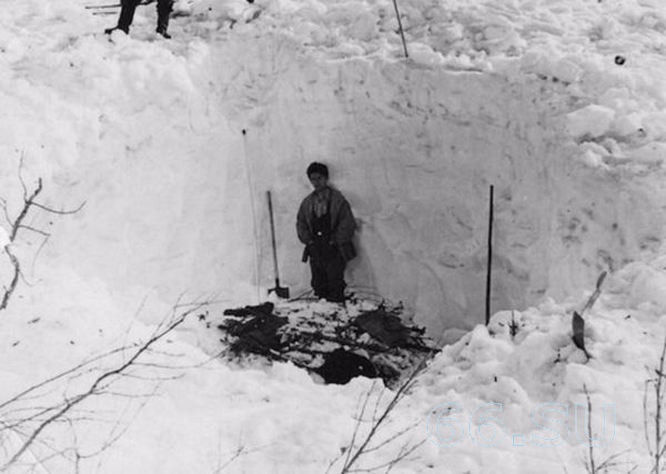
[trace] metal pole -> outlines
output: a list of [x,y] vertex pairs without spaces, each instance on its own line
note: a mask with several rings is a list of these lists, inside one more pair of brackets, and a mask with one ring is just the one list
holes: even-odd
[[271,239],[272,245],[273,255],[274,271],[276,283],[276,286],[279,286],[279,282],[278,263],[277,258],[276,243],[274,222],[271,192],[266,190],[267,197],[270,220]]
[[491,305],[490,301],[491,297],[491,285],[492,277],[491,279],[492,265],[492,242],[493,228],[494,208],[494,186],[490,185],[490,195],[488,237],[487,269],[486,292],[486,305],[485,309],[486,325],[489,324],[491,313]]
[[259,252],[256,208],[254,196],[254,187],[252,177],[251,169],[248,156],[247,135],[246,129],[242,129],[243,147],[243,159],[245,167],[246,178],[248,183],[250,207],[252,218],[252,227],[254,243],[254,256],[255,278],[255,284],[257,291],[257,302],[261,302],[260,280],[259,269]]
[[401,36],[405,57],[407,58],[409,57],[403,30],[403,28],[398,7],[397,0],[393,0],[393,2],[396,14],[399,27],[399,31]]

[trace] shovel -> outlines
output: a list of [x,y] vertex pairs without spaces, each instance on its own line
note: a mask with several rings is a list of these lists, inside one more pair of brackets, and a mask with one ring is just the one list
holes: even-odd
[[280,298],[289,298],[289,288],[280,286],[279,276],[275,234],[272,201],[271,196],[271,192],[267,190],[267,196],[269,213],[270,219],[271,235],[273,255],[275,279],[275,287],[268,290],[268,294],[274,292]]

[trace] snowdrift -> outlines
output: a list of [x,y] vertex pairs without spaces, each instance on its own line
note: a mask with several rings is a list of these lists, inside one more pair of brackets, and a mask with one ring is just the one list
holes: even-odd
[[[53,238],[39,258],[45,267],[65,267],[85,277],[102,279],[114,292],[132,297],[152,292],[165,302],[184,291],[199,295],[211,292],[232,303],[258,302],[272,278],[265,190],[274,190],[282,280],[296,289],[307,287],[308,276],[293,229],[297,204],[310,189],[303,170],[311,160],[322,160],[331,166],[333,182],[348,196],[361,226],[357,241],[361,256],[348,268],[350,284],[401,301],[437,339],[451,328],[469,329],[482,320],[489,184],[497,187],[493,310],[526,307],[547,295],[580,297],[580,289],[591,286],[601,269],[615,270],[635,259],[655,254],[663,240],[661,157],[662,141],[657,109],[664,99],[659,80],[641,76],[659,66],[643,47],[659,29],[659,13],[648,6],[618,10],[628,30],[653,17],[653,25],[641,42],[616,45],[630,63],[617,65],[610,45],[594,39],[581,19],[571,34],[597,48],[589,56],[563,57],[576,49],[565,41],[552,56],[518,41],[488,49],[494,19],[481,29],[477,41],[464,43],[480,17],[434,9],[408,28],[414,43],[412,60],[401,60],[398,40],[384,23],[354,22],[348,36],[338,31],[347,7],[316,5],[328,23],[287,28],[285,4],[251,6],[240,2],[181,3],[180,12],[191,16],[174,20],[177,41],[156,43],[146,30],[153,19],[147,10],[138,18],[131,38],[115,34],[111,43],[103,37],[84,33],[100,26],[72,3],[47,7],[34,5],[16,13],[20,26],[6,26],[3,85],[2,110],[13,112],[3,128],[3,187],[10,202],[21,197],[17,176],[18,156],[23,155],[25,178],[44,177],[51,205],[73,207],[86,200],[85,210],[73,219],[53,222]],[[526,19],[515,9],[503,13],[513,33],[538,42],[555,33],[552,28],[518,25]],[[442,21],[461,32],[458,39],[445,44],[418,28]],[[314,42],[317,32],[333,35],[325,44]],[[459,62],[441,60],[446,45]],[[582,19],[593,21],[592,6],[586,5]],[[74,26],[57,21],[66,16],[80,20]],[[408,3],[406,15],[414,22],[415,4]],[[314,13],[303,6],[294,18]],[[369,4],[358,2],[366,21]],[[625,16],[643,11],[642,21]],[[33,38],[26,30],[44,29]],[[463,53],[475,60],[462,64]]]
[[[22,209],[23,184],[30,190],[40,176],[44,182],[43,203],[55,209],[83,208],[73,215],[53,216],[35,209],[25,224],[52,235],[42,247],[45,235],[23,228],[14,249],[21,259],[25,276],[3,317],[2,399],[75,364],[99,350],[149,335],[153,329],[135,321],[156,322],[186,292],[186,298],[204,295],[226,307],[260,301],[272,282],[265,190],[273,190],[283,282],[296,292],[308,285],[293,227],[297,203],[310,190],[303,170],[312,159],[330,164],[333,181],[349,198],[360,223],[358,259],[349,267],[349,281],[359,290],[401,300],[432,337],[446,342],[470,327],[474,329],[445,349],[387,427],[387,437],[427,418],[442,403],[461,402],[468,415],[482,403],[504,403],[507,434],[540,434],[528,421],[529,412],[541,403],[584,403],[582,386],[588,387],[594,404],[617,403],[616,443],[600,456],[631,450],[622,460],[648,471],[640,402],[645,380],[644,365],[654,367],[663,333],[665,301],[663,152],[666,141],[663,45],[666,19],[658,1],[514,1],[501,3],[401,1],[411,58],[404,61],[390,4],[366,1],[213,1],[179,2],[173,42],[155,41],[151,9],[140,11],[130,37],[99,35],[111,18],[92,17],[75,1],[17,3],[0,20],[0,189],[10,217]],[[101,462],[105,471],[208,472],[221,467],[242,446],[248,449],[232,468],[249,472],[322,472],[349,442],[359,401],[373,386],[364,378],[338,388],[315,385],[303,371],[287,364],[240,370],[209,362],[220,343],[188,326],[159,348],[175,352],[190,370],[171,383],[138,414],[100,403],[86,407],[131,428],[101,459],[87,460],[85,468]],[[452,462],[463,472],[482,472],[502,466],[506,472],[578,472],[587,448],[570,436],[559,450],[514,447],[511,437],[498,450],[480,450],[470,439],[451,451],[428,443],[400,468],[403,472],[441,471]],[[489,327],[476,326],[482,317],[488,184],[496,185],[496,252],[493,306],[497,313]],[[587,324],[586,346],[594,358],[589,362],[570,342],[570,316],[603,269],[613,273]],[[107,440],[93,423],[79,433],[91,450]],[[391,456],[376,451],[363,466],[385,463]],[[65,427],[53,437],[71,447],[71,432]],[[45,394],[56,399],[74,388],[66,385]],[[514,338],[506,331],[512,315],[520,326]],[[56,458],[48,468],[72,467],[68,459]],[[1,243],[10,231],[2,221]]]

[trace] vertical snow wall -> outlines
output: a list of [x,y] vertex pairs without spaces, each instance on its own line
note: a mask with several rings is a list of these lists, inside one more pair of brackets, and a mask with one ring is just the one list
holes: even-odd
[[405,304],[436,338],[453,328],[468,328],[483,321],[489,184],[496,185],[493,310],[525,307],[548,295],[559,298],[591,288],[598,273],[657,249],[662,239],[661,192],[638,174],[622,170],[600,172],[572,159],[575,144],[563,133],[563,114],[579,107],[561,85],[528,77],[518,81],[487,73],[451,71],[377,58],[334,60],[308,55],[299,44],[274,36],[248,41],[230,36],[227,41],[174,54],[155,45],[120,44],[112,53],[118,61],[100,58],[98,41],[82,40],[77,49],[81,62],[70,79],[86,84],[82,89],[62,81],[50,85],[67,113],[53,112],[60,125],[59,139],[45,144],[50,151],[27,150],[27,161],[40,153],[75,154],[53,177],[62,192],[52,194],[51,204],[72,205],[87,199],[85,210],[72,218],[56,218],[50,243],[40,259],[45,265],[66,267],[85,278],[99,279],[119,295],[136,297],[154,290],[163,301],[173,302],[186,290],[190,296],[208,295],[237,304],[261,298],[272,284],[272,262],[265,190],[273,192],[282,283],[295,293],[308,288],[309,271],[300,261],[301,249],[294,232],[296,206],[310,190],[304,168],[314,159],[329,164],[332,182],[348,197],[360,225],[357,244],[361,255],[348,266],[348,282]]
[[[216,94],[227,117],[239,127],[247,127],[248,159],[257,200],[264,189],[274,189],[278,203],[280,255],[287,285],[301,287],[307,283],[308,273],[299,262],[300,248],[293,234],[294,215],[300,199],[310,191],[303,171],[310,161],[319,160],[330,164],[333,181],[349,199],[360,224],[358,239],[360,257],[349,265],[349,282],[405,303],[436,336],[453,327],[469,327],[483,321],[488,222],[489,184],[496,185],[493,296],[493,310],[525,307],[548,295],[560,298],[590,289],[601,270],[612,270],[656,248],[662,236],[663,217],[655,218],[662,194],[633,173],[591,170],[574,159],[576,145],[563,133],[563,115],[580,106],[561,86],[535,78],[512,82],[498,75],[430,69],[407,62],[387,62],[383,60],[319,60],[302,52],[296,44],[272,40],[248,51],[247,45],[225,45],[215,56],[214,69],[219,72],[223,93]],[[260,221],[262,275],[267,278],[271,271],[265,212],[261,210]],[[244,54],[254,59],[239,70],[230,69],[231,58]]]

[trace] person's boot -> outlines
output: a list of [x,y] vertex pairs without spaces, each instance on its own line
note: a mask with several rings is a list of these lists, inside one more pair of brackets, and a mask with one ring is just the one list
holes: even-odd
[[158,26],[156,30],[156,33],[160,34],[162,36],[166,39],[171,39],[171,35],[165,30],[167,29],[161,26]]
[[171,36],[167,32],[168,28],[169,20],[172,9],[173,4],[173,0],[159,0],[157,6],[157,13],[158,15],[156,32],[165,38],[170,40]]
[[122,6],[117,28],[123,31],[127,34],[129,34],[129,28],[133,21],[133,19],[139,0],[122,0],[121,3]]
[[121,0],[121,10],[117,26],[112,28],[105,29],[105,34],[110,34],[117,29],[122,31],[127,34],[129,34],[129,28],[132,23],[134,14],[139,0]]

